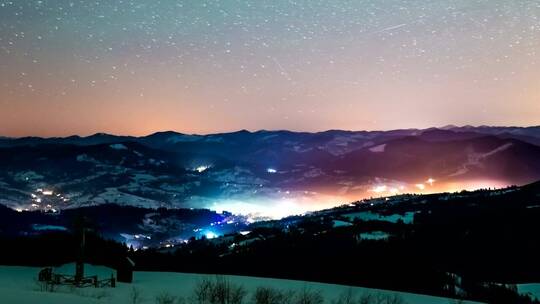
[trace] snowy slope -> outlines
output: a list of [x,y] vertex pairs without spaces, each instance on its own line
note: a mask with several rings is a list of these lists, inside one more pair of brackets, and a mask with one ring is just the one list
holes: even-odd
[[[15,303],[20,304],[33,303],[50,304],[123,303],[129,303],[129,295],[134,287],[140,290],[143,297],[143,303],[153,303],[156,296],[165,292],[173,295],[187,298],[190,294],[197,282],[204,278],[214,278],[210,275],[189,274],[181,273],[140,272],[134,273],[134,284],[118,284],[117,288],[101,289],[90,288],[74,290],[64,289],[53,293],[40,291],[35,279],[40,268],[11,266],[0,266],[0,285],[1,303],[8,304]],[[227,276],[228,280],[242,285],[250,292],[261,286],[290,290],[301,290],[305,289],[321,292],[328,303],[350,288],[346,286],[299,281],[235,276]],[[408,304],[448,304],[450,299],[407,293],[398,292]],[[86,271],[87,275],[97,275],[104,278],[110,276],[112,270],[104,267],[87,266]],[[393,292],[381,290],[353,287],[354,293],[358,295],[365,293],[376,293],[393,294]],[[56,270],[60,272],[71,273],[74,269],[74,264],[68,264]],[[247,299],[251,299],[251,295],[247,294]]]
[[540,283],[530,283],[526,284],[519,284],[517,285],[518,291],[519,294],[528,295],[532,297],[534,299],[540,300]]

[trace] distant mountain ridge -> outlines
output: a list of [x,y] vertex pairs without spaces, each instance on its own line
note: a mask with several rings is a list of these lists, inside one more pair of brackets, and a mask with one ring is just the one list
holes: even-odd
[[[190,207],[219,208],[223,206],[249,209],[251,205],[265,206],[274,202],[291,205],[303,209],[316,203],[335,204],[363,197],[387,195],[406,192],[447,191],[473,187],[519,185],[540,179],[540,127],[465,127],[447,126],[442,128],[408,129],[385,131],[353,131],[331,130],[318,133],[264,130],[253,132],[242,130],[237,132],[202,135],[191,135],[168,131],[140,137],[118,136],[100,133],[85,137],[46,138],[32,137],[0,139],[0,203],[19,209],[38,208],[55,209],[109,203],[147,207]],[[56,200],[35,191],[53,188]]]
[[[163,131],[157,132],[144,136],[135,136],[115,135],[104,133],[97,133],[92,135],[86,136],[73,135],[65,137],[38,137],[34,136],[22,137],[14,137],[0,136],[0,147],[23,145],[36,145],[49,143],[81,145],[93,145],[110,143],[131,141],[149,144],[164,142],[172,143],[200,141],[202,140],[213,141],[222,138],[256,137],[261,135],[284,136],[288,136],[300,138],[317,138],[322,139],[334,136],[347,136],[355,138],[361,137],[398,136],[415,136],[421,134],[432,134],[436,133],[456,137],[464,137],[467,135],[473,137],[480,134],[497,136],[507,138],[514,138],[535,144],[540,144],[540,126],[518,127],[480,126],[476,127],[467,125],[463,126],[448,125],[440,128],[435,127],[423,129],[412,128],[408,129],[399,129],[384,131],[360,131],[338,130],[330,130],[318,132],[302,132],[283,130],[262,130],[254,131],[242,130],[226,133],[202,134],[189,134],[172,131]],[[443,140],[449,140],[452,138],[444,138]]]

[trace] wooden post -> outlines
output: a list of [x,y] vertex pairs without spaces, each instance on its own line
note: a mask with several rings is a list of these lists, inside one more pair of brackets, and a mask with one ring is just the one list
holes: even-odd
[[84,276],[84,258],[85,238],[85,228],[83,225],[81,228],[81,236],[80,249],[78,259],[76,263],[76,266],[75,281],[79,282],[83,280]]
[[84,265],[84,260],[86,241],[86,232],[88,225],[88,221],[83,215],[75,219],[74,227],[80,239],[80,243],[79,250],[76,262],[76,266],[75,277],[74,279],[77,284],[83,281],[85,276]]

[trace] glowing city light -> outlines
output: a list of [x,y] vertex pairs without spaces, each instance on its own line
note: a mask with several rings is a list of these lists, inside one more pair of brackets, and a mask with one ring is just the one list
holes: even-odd
[[246,199],[242,200],[230,199],[222,200],[213,204],[213,205],[208,208],[218,212],[225,210],[229,211],[235,214],[240,214],[250,216],[245,220],[250,221],[255,221],[262,218],[279,219],[292,215],[301,215],[313,210],[321,209],[321,205],[329,202],[315,202],[311,200],[305,200],[301,197],[279,197],[281,198],[269,199]]
[[387,191],[387,186],[385,185],[380,185],[375,187],[371,190],[376,193],[381,193]]
[[209,169],[210,167],[211,166],[203,165],[201,166],[199,166],[195,168],[195,171],[199,172],[200,173],[201,173]]
[[422,183],[417,184],[415,185],[417,189],[418,188],[419,190],[423,190],[427,187]]
[[206,231],[205,237],[208,239],[213,239],[217,237],[217,234],[213,233],[215,232],[209,231],[207,233]]

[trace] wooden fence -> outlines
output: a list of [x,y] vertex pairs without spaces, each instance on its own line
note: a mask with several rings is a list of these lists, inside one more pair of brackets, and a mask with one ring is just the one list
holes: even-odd
[[82,288],[85,287],[93,287],[97,288],[110,287],[116,287],[116,280],[113,275],[108,279],[99,280],[97,276],[91,276],[80,278],[76,278],[76,276],[70,275],[59,274],[53,273],[52,268],[46,268],[41,270],[37,279],[42,282],[53,285],[66,285],[78,287]]

